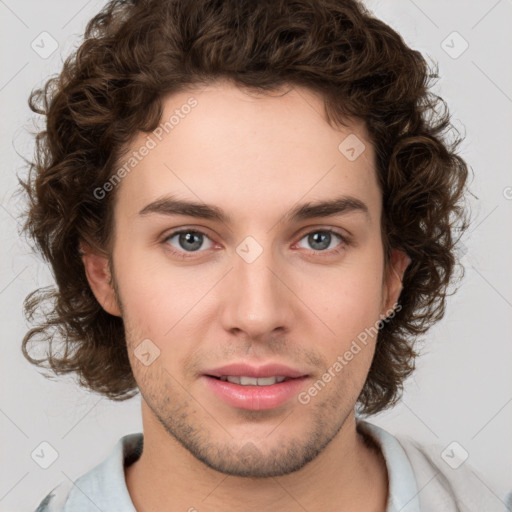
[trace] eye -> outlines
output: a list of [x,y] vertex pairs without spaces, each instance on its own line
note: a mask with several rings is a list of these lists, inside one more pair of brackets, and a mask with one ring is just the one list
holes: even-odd
[[[337,253],[344,249],[348,244],[347,239],[341,234],[329,229],[323,230],[316,230],[309,233],[300,239],[305,240],[311,247],[314,252],[332,252]],[[336,245],[336,239],[342,243]]]
[[[181,254],[189,252],[198,252],[201,248],[206,249],[211,248],[212,242],[206,234],[200,231],[188,229],[176,231],[165,238],[164,243],[165,243],[171,246],[173,252]],[[206,248],[202,246],[207,239],[210,243]]]
[[[183,229],[172,232],[163,241],[167,248],[175,255],[183,258],[192,257],[193,253],[197,253],[212,248],[213,244],[212,240],[203,232],[193,229]],[[310,250],[316,253],[336,254],[344,250],[349,244],[349,240],[341,234],[331,229],[317,230],[308,233],[300,239],[297,245],[301,247],[301,243],[304,239],[310,246]],[[338,244],[335,243],[338,239]]]

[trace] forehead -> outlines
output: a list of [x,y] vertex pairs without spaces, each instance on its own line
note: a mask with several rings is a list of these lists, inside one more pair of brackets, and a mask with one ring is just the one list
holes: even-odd
[[273,93],[248,93],[229,83],[222,82],[169,95],[163,101],[163,114],[159,126],[152,132],[138,134],[118,164],[127,170],[118,190],[118,207],[125,215],[133,215],[150,202],[167,194],[177,195],[181,198],[223,206],[243,221],[249,220],[256,213],[268,216],[269,221],[301,200],[327,199],[346,195],[360,199],[372,209],[380,206],[380,194],[374,167],[374,151],[362,121],[353,121],[346,127],[331,127],[325,118],[323,99],[308,89],[289,86]]

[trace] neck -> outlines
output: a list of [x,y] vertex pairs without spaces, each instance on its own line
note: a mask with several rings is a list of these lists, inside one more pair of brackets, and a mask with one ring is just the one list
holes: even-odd
[[[355,416],[351,412],[340,431],[318,457],[298,471],[284,476],[268,478],[245,478],[226,475],[207,467],[170,436],[157,421],[144,421],[144,445],[141,457],[125,469],[127,487],[137,512],[181,510],[206,512],[222,510],[226,512],[250,510],[278,510],[285,512],[303,509],[313,512],[317,510],[328,511],[332,510],[385,512],[388,490],[387,470],[384,459],[376,445],[356,430]],[[143,414],[143,418],[150,418]]]

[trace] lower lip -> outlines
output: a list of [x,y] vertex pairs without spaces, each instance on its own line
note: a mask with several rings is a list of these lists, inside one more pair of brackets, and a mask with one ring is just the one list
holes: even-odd
[[208,376],[203,376],[206,384],[216,395],[229,405],[238,408],[248,410],[268,410],[276,408],[284,404],[297,395],[301,391],[307,378],[306,376],[285,381],[267,386],[244,386],[225,381]]

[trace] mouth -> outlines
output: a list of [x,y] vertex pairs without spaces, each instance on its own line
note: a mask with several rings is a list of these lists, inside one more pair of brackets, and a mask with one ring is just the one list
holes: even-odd
[[309,376],[302,371],[278,364],[269,364],[257,367],[241,363],[227,366],[208,371],[202,375],[203,380],[210,392],[229,406],[240,409],[249,410],[268,410],[277,408],[290,402],[302,389]]
[[261,377],[261,378],[245,376],[224,375],[220,377],[212,376],[208,376],[214,378],[215,378],[224,382],[228,382],[244,386],[269,386],[277,384],[292,379],[289,377],[281,376]]

